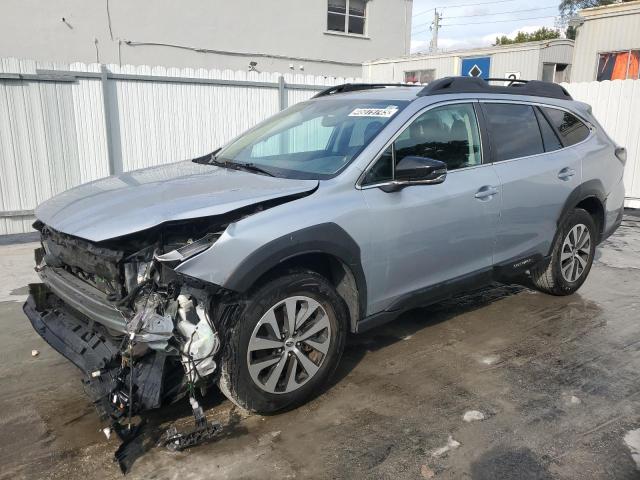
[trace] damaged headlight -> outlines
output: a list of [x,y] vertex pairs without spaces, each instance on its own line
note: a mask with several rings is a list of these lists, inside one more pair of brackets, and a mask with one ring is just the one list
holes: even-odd
[[173,263],[179,263],[204,251],[210,247],[220,237],[221,233],[209,233],[197,240],[191,242],[181,247],[168,252],[162,255],[156,255],[155,259],[160,262]]
[[148,279],[151,271],[152,261],[132,261],[124,264],[124,274],[126,287],[128,292],[132,292],[135,287]]

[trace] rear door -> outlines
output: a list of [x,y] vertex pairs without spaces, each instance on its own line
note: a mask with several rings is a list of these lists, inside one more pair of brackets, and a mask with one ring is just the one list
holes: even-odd
[[522,267],[548,253],[556,231],[557,221],[570,194],[581,182],[581,160],[570,148],[564,148],[559,132],[550,124],[549,119],[537,105],[525,103],[486,101],[481,102],[492,145],[493,164],[502,186],[502,197],[501,216],[497,232],[494,259],[497,266]]

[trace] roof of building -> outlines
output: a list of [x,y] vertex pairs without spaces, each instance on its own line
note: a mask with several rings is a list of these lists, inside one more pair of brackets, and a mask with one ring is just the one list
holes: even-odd
[[[436,53],[430,52],[421,52],[403,56],[390,58],[383,58],[364,62],[364,65],[378,64],[383,63],[391,63],[403,61],[424,59],[429,58],[438,58],[456,56],[463,57],[484,54],[491,54],[510,51],[519,51],[541,49],[557,45],[568,45],[573,47],[575,43],[573,40],[564,38],[553,39],[520,43],[514,44],[491,46],[468,49],[461,49],[445,51],[441,51]],[[640,3],[640,1],[632,3]]]
[[578,12],[579,16],[586,20],[593,20],[612,16],[636,14],[640,14],[640,0],[632,1],[631,2],[617,3],[595,7],[584,9]]

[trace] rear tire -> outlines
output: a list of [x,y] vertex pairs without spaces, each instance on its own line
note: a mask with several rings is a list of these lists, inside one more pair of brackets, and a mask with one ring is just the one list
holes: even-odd
[[[238,406],[249,411],[266,414],[299,406],[320,392],[323,386],[334,372],[344,349],[348,319],[346,305],[330,283],[322,276],[312,271],[294,270],[282,276],[272,279],[250,293],[244,306],[238,313],[221,357],[219,387],[225,396]],[[289,315],[290,311],[295,313],[291,324]]]
[[594,256],[597,237],[597,231],[595,222],[589,213],[582,209],[575,209],[563,221],[554,242],[551,259],[544,263],[531,269],[531,278],[535,288],[546,293],[560,296],[573,294],[584,283],[590,271]]

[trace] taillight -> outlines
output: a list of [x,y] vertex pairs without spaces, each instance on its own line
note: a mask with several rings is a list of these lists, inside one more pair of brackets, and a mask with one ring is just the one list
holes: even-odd
[[618,159],[620,160],[623,165],[625,165],[627,160],[627,153],[626,148],[622,147],[617,147],[615,150],[615,154]]

